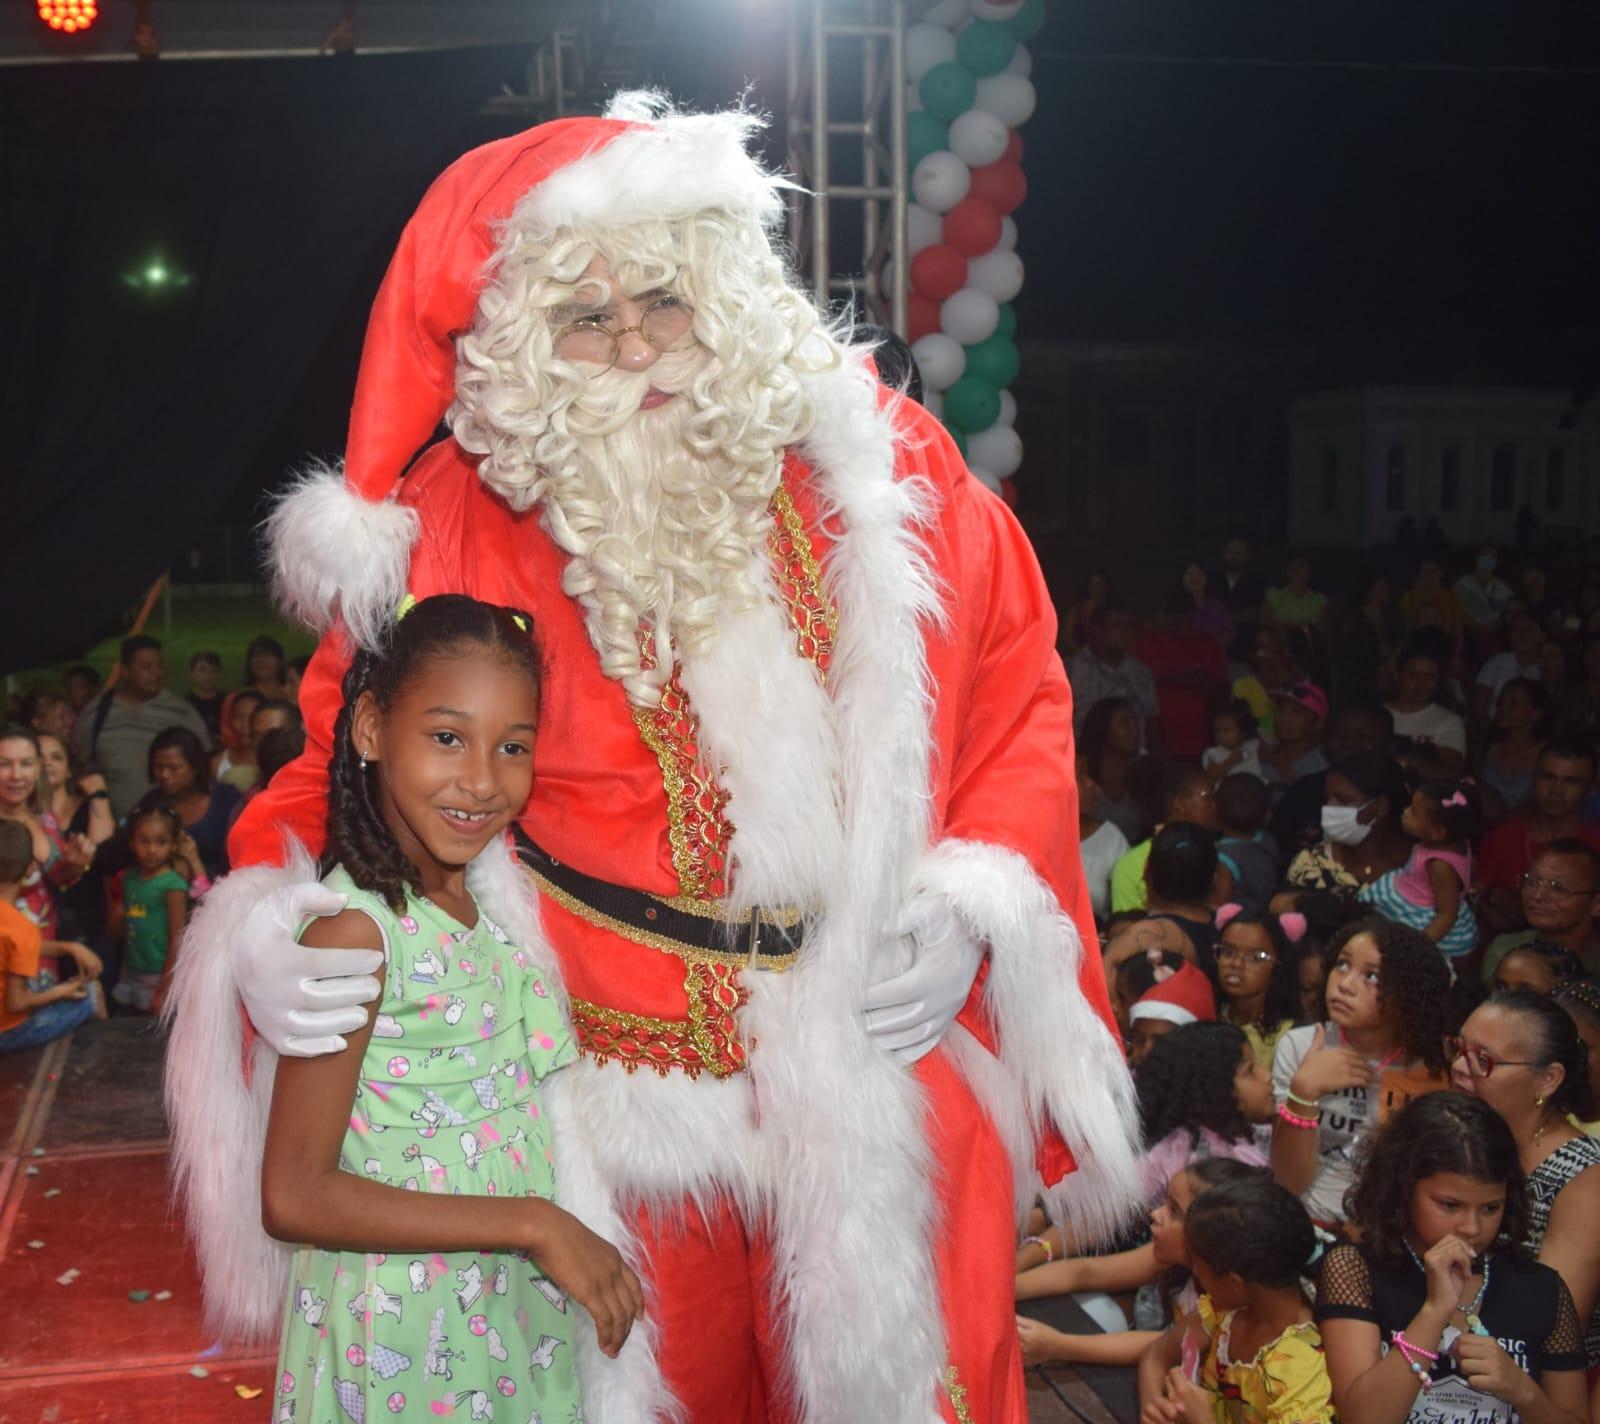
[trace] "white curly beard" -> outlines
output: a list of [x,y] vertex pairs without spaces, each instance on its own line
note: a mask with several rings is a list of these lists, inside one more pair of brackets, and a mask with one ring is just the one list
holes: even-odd
[[[571,557],[563,576],[563,590],[583,606],[587,630],[607,676],[621,682],[634,705],[655,706],[676,657],[691,659],[714,645],[720,612],[747,608],[760,596],[748,577],[751,561],[762,548],[771,525],[770,500],[780,480],[781,459],[761,473],[689,447],[683,428],[693,400],[685,374],[665,370],[665,358],[648,376],[613,373],[596,381],[594,392],[568,407],[568,426],[578,438],[568,474],[540,479],[537,491],[551,535]],[[652,410],[638,408],[652,385],[681,393]],[[655,668],[641,666],[640,628],[649,628],[655,644]]]

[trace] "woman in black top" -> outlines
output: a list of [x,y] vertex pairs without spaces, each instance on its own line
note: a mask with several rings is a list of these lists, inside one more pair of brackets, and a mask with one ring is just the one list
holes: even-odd
[[1460,1093],[1441,1092],[1414,1099],[1369,1141],[1356,1185],[1346,1197],[1347,1218],[1362,1231],[1362,1244],[1336,1246],[1323,1260],[1316,1309],[1335,1399],[1343,1418],[1365,1424],[1584,1424],[1586,1403],[1582,1334],[1570,1294],[1556,1272],[1531,1260],[1514,1242],[1524,1235],[1527,1211],[1522,1171],[1512,1133],[1488,1105]]

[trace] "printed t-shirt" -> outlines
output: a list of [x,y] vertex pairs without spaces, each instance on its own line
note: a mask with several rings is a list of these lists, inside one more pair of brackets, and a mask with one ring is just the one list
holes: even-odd
[[[1323,1223],[1344,1221],[1343,1197],[1354,1181],[1353,1156],[1361,1140],[1413,1097],[1447,1087],[1446,1079],[1418,1065],[1391,1065],[1380,1070],[1379,1060],[1371,1059],[1371,1065],[1377,1075],[1377,1086],[1353,1086],[1328,1093],[1321,1098],[1317,1174],[1300,1199],[1314,1220]],[[1272,1068],[1275,1099],[1280,1107],[1286,1102],[1291,1081],[1310,1050],[1317,1026],[1307,1025],[1291,1029],[1279,1040]],[[1344,1042],[1338,1026],[1328,1022],[1325,1026],[1324,1048],[1340,1047]]]
[[[1489,1282],[1478,1312],[1486,1333],[1499,1343],[1519,1368],[1538,1382],[1546,1371],[1581,1371],[1586,1366],[1579,1321],[1568,1289],[1555,1270],[1502,1248],[1489,1261]],[[1315,1313],[1319,1323],[1341,1318],[1367,1321],[1378,1327],[1386,1350],[1392,1331],[1406,1329],[1426,1300],[1425,1275],[1411,1259],[1378,1261],[1365,1246],[1338,1245],[1323,1258]],[[1408,1416],[1408,1424],[1453,1424],[1457,1420],[1480,1424],[1516,1424],[1520,1417],[1507,1403],[1472,1388],[1461,1374],[1449,1347],[1461,1333],[1459,1325],[1451,1325],[1436,1348],[1431,1340],[1415,1342],[1438,1351],[1439,1360],[1427,1362],[1434,1387],[1419,1392]]]
[[39,929],[11,904],[0,900],[0,1033],[6,1032],[26,1021],[28,1012],[11,1013],[6,1009],[5,976],[15,975],[31,981],[38,973],[43,937]]
[[1406,713],[1389,706],[1395,736],[1455,751],[1464,757],[1466,753],[1466,738],[1465,723],[1459,715],[1437,703],[1431,703],[1418,711]]
[[166,870],[149,879],[144,879],[134,867],[124,873],[122,891],[125,910],[125,964],[130,971],[142,974],[160,973],[165,966],[169,947],[170,925],[165,895],[173,890],[187,894],[188,883],[174,871]]

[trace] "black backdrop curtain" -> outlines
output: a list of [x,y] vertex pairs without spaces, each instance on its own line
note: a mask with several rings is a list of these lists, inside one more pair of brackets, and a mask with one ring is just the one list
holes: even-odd
[[[5,537],[0,563],[0,673],[76,655],[186,547],[232,495],[310,375],[335,320],[364,310],[374,285],[401,226],[435,173],[484,134],[474,115],[519,61],[506,48],[346,59],[96,64],[8,70],[0,87],[0,409],[10,446],[0,479]],[[353,368],[335,399],[348,403]]]

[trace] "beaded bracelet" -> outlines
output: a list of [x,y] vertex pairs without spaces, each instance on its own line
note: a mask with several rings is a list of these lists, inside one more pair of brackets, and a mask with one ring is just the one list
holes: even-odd
[[1287,1102],[1311,1113],[1320,1112],[1320,1105],[1317,1101],[1305,1099],[1289,1091],[1286,1095]]
[[1291,1111],[1286,1102],[1278,1107],[1277,1116],[1287,1124],[1292,1127],[1309,1130],[1318,1129],[1321,1117],[1315,1118],[1302,1117]]
[[1429,1371],[1420,1361],[1425,1359],[1432,1363],[1439,1359],[1438,1353],[1415,1344],[1407,1340],[1403,1331],[1397,1330],[1391,1334],[1392,1343],[1406,1362],[1410,1370],[1418,1379],[1420,1385],[1424,1392],[1431,1390],[1434,1381]]
[[1045,1238],[1038,1235],[1028,1235],[1023,1240],[1023,1245],[1036,1245],[1043,1250],[1047,1263],[1053,1262],[1054,1254],[1052,1244]]

